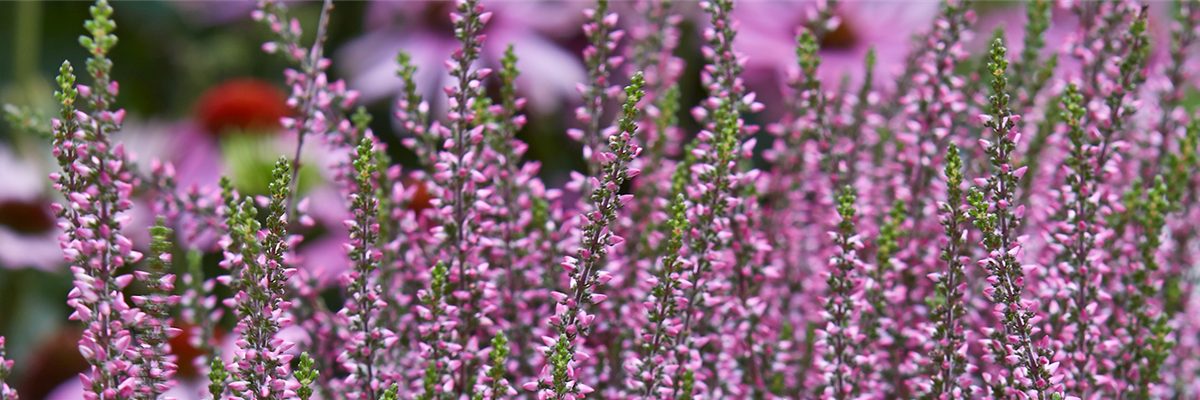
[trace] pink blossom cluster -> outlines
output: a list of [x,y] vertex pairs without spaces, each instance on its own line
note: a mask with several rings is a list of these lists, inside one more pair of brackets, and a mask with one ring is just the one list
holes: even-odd
[[5,340],[5,337],[0,337],[0,399],[7,400],[17,400],[18,398],[16,391],[7,384],[6,379],[11,372],[14,365],[14,361],[6,358],[6,353],[4,344]]
[[[295,64],[285,72],[294,114],[282,124],[297,140],[296,154],[276,163],[268,196],[241,197],[226,178],[220,188],[175,188],[172,165],[155,161],[150,176],[139,176],[122,145],[109,140],[126,113],[110,110],[119,86],[111,80],[112,8],[100,0],[87,24],[91,86],[77,85],[69,62],[58,79],[62,115],[52,123],[61,171],[51,177],[67,201],[58,206],[62,247],[77,281],[68,301],[86,329],[78,348],[93,367],[81,376],[87,399],[157,398],[171,387],[177,361],[208,367],[208,397],[219,399],[765,399],[1010,399],[1195,398],[1200,395],[1200,238],[1197,234],[1200,122],[1185,98],[1194,89],[1200,4],[1188,0],[1175,6],[1169,44],[1151,42],[1149,8],[1133,1],[1059,3],[1079,21],[1061,49],[1045,48],[1054,5],[1042,0],[1027,3],[1023,51],[1010,56],[1001,31],[979,55],[971,52],[977,15],[970,6],[949,0],[914,40],[902,65],[882,65],[871,50],[862,62],[862,80],[823,81],[822,48],[842,34],[837,1],[817,2],[796,29],[795,68],[778,86],[783,98],[766,101],[747,86],[748,59],[735,44],[742,27],[735,0],[701,1],[698,26],[700,99],[685,104],[684,4],[641,0],[619,17],[604,0],[584,11],[582,57],[589,73],[566,135],[578,142],[586,166],[561,187],[550,187],[517,134],[528,124],[516,67],[521,48],[509,46],[495,72],[480,61],[492,15],[479,0],[458,0],[449,16],[459,46],[442,66],[416,65],[406,52],[397,56],[400,91],[391,118],[420,165],[407,170],[393,162],[364,109],[350,112],[359,94],[330,79],[322,48],[333,1],[324,2],[314,45],[303,46],[301,25],[280,2],[263,1],[253,15],[278,37],[263,47]],[[297,185],[301,148],[309,135],[333,155],[327,167],[345,199],[347,269],[333,282],[320,282],[293,251],[313,222]],[[125,234],[133,191],[147,191],[160,218],[146,262]],[[447,72],[446,107],[434,109],[414,78],[419,67]],[[174,320],[186,321],[203,355],[195,360],[174,359],[168,340],[181,332]],[[224,313],[233,313],[236,349],[221,350],[214,332]],[[219,247],[225,275],[205,278],[196,258]],[[188,269],[175,269],[171,254],[189,253]],[[10,369],[0,337],[0,382]],[[1154,46],[1169,48],[1166,60],[1152,57]],[[766,111],[774,100],[783,114],[772,120]],[[16,398],[9,386],[0,386],[0,399]],[[894,85],[876,85],[876,76],[894,78]],[[76,110],[76,99],[87,100],[89,112]],[[221,299],[218,283],[234,294]]]

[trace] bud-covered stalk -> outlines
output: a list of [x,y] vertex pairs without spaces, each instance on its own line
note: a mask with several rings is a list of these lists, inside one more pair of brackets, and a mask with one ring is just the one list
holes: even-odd
[[[585,130],[580,131],[572,130],[571,135],[584,144],[584,158],[588,165],[588,176],[598,176],[602,173],[601,168],[605,161],[599,156],[606,145],[602,136],[604,104],[618,94],[619,86],[613,85],[610,79],[611,72],[623,63],[625,57],[612,55],[625,32],[615,29],[619,14],[608,12],[608,0],[598,0],[596,8],[584,10],[584,15],[590,20],[583,25],[583,30],[588,39],[588,46],[584,49],[583,54],[589,77],[589,84],[577,87],[584,99],[584,104],[575,110],[576,118],[585,125]],[[585,186],[582,192],[586,193],[592,189]]]
[[[442,191],[440,195],[444,234],[448,238],[443,244],[449,269],[447,292],[452,294],[460,308],[457,341],[460,346],[467,347],[477,333],[481,320],[487,319],[485,306],[490,301],[483,297],[493,292],[483,272],[488,266],[478,259],[480,250],[480,210],[472,206],[482,198],[480,191],[487,187],[487,178],[481,171],[480,155],[486,127],[479,102],[483,97],[483,80],[491,73],[490,69],[473,67],[480,56],[485,36],[482,31],[492,15],[476,0],[459,0],[451,16],[455,29],[455,35],[461,44],[446,64],[457,85],[444,88],[449,99],[447,116],[449,127],[430,130],[441,133],[443,140],[433,176]],[[473,364],[479,354],[455,353],[450,356],[461,362],[459,376],[453,380],[456,393],[471,395],[477,366]]]
[[[335,107],[354,103],[357,93],[346,95],[343,82],[334,83],[332,90],[325,73],[331,63],[323,54],[330,14],[334,6],[333,0],[324,0],[313,45],[307,48],[301,44],[302,31],[299,19],[287,17],[288,6],[274,0],[259,0],[258,9],[252,13],[252,17],[268,26],[277,38],[273,41],[263,44],[262,49],[268,53],[281,52],[289,62],[299,67],[299,70],[286,69],[287,84],[291,87],[288,105],[295,110],[294,117],[285,117],[282,121],[284,128],[296,135],[297,144],[291,167],[291,183],[298,186],[303,143],[308,135],[326,133],[331,125],[330,119],[337,117],[329,114],[331,105]],[[290,198],[287,203],[288,215],[286,219],[291,220],[295,202],[294,198]],[[342,96],[337,96],[339,86]],[[292,191],[298,190],[293,186]]]
[[[1141,239],[1136,241],[1137,252],[1123,281],[1128,290],[1123,297],[1123,307],[1127,312],[1124,329],[1128,336],[1122,339],[1123,349],[1121,358],[1113,375],[1127,378],[1128,385],[1125,389],[1136,394],[1130,398],[1151,398],[1154,389],[1161,381],[1160,370],[1175,345],[1169,318],[1164,314],[1161,290],[1163,282],[1159,252],[1163,244],[1162,238],[1167,216],[1171,211],[1171,205],[1168,199],[1168,189],[1162,176],[1156,176],[1154,183],[1148,190],[1135,187],[1126,208],[1132,212],[1136,236]],[[1121,393],[1118,398],[1126,398],[1127,393]]]
[[612,232],[611,227],[623,205],[633,196],[618,194],[621,186],[640,171],[630,170],[629,165],[641,152],[641,148],[632,141],[640,111],[636,106],[644,95],[642,74],[637,73],[625,90],[626,97],[617,131],[609,137],[607,151],[600,153],[603,175],[589,178],[593,189],[589,198],[591,206],[581,214],[582,223],[580,247],[574,257],[567,257],[562,264],[571,280],[571,293],[556,292],[551,295],[556,300],[555,314],[549,321],[558,329],[558,335],[546,353],[550,366],[550,376],[545,376],[539,381],[524,385],[526,389],[544,391],[543,395],[559,399],[572,399],[594,391],[589,385],[580,381],[590,377],[578,376],[578,363],[591,356],[586,349],[579,349],[596,315],[588,313],[588,307],[601,302],[608,296],[595,292],[597,287],[606,283],[612,276],[602,269],[605,256],[611,247],[625,240]]
[[379,378],[382,367],[379,363],[383,348],[392,346],[398,339],[392,331],[380,325],[380,314],[388,305],[386,298],[383,294],[378,269],[382,253],[376,246],[379,229],[377,189],[375,183],[376,170],[374,140],[367,129],[369,117],[361,113],[356,122],[357,136],[361,137],[352,164],[354,188],[350,196],[350,208],[353,218],[344,222],[349,229],[348,256],[354,267],[343,279],[347,282],[347,299],[338,317],[344,318],[351,334],[342,353],[343,366],[352,373],[345,380],[347,387],[354,388],[348,397],[371,400],[377,398],[376,389],[390,383]]
[[204,398],[207,400],[212,400],[225,399],[230,381],[230,376],[221,357],[213,357],[209,367],[209,372],[207,376],[209,381],[207,388],[207,394]]
[[173,246],[171,239],[174,231],[164,226],[164,218],[159,216],[154,227],[150,228],[151,241],[148,262],[148,271],[138,271],[133,274],[151,290],[148,295],[131,296],[132,301],[146,313],[146,318],[138,336],[140,343],[138,351],[140,358],[137,362],[140,371],[139,378],[141,382],[135,397],[139,399],[156,400],[175,383],[173,377],[177,369],[176,358],[171,352],[170,339],[180,333],[180,329],[172,326],[171,309],[179,302],[179,296],[171,294],[174,290],[175,275],[170,274]]
[[[634,7],[643,13],[643,20],[630,29],[632,43],[626,47],[630,62],[625,64],[627,69],[645,71],[646,84],[641,137],[645,152],[633,165],[642,172],[632,185],[636,201],[630,205],[631,213],[627,226],[621,226],[620,233],[630,239],[626,245],[627,254],[644,262],[652,262],[663,245],[658,233],[669,229],[664,222],[650,217],[659,212],[670,213],[662,207],[674,197],[664,192],[670,183],[669,177],[676,163],[671,158],[682,150],[685,134],[679,126],[680,96],[679,77],[683,72],[684,60],[673,55],[680,42],[682,15],[674,13],[672,0],[636,1]],[[638,281],[637,273],[643,268],[627,268],[625,282]],[[652,237],[657,245],[651,246]]]
[[1014,205],[1013,201],[1016,184],[1025,171],[1024,167],[1017,168],[1012,165],[1013,155],[1022,134],[1016,130],[1020,118],[1010,108],[1006,71],[1008,63],[1002,39],[996,39],[992,45],[989,67],[992,76],[991,114],[980,117],[993,135],[992,140],[980,139],[979,143],[992,164],[992,176],[977,179],[968,196],[971,207],[970,215],[974,223],[982,232],[981,245],[988,254],[977,263],[989,274],[987,280],[992,286],[983,291],[994,304],[993,314],[1003,327],[994,331],[986,345],[992,353],[990,360],[1006,369],[998,376],[988,381],[990,398],[1012,398],[1019,391],[1032,398],[1048,400],[1051,394],[1061,392],[1061,384],[1051,376],[1059,363],[1050,361],[1051,350],[1045,347],[1046,340],[1034,342],[1034,318],[1038,316],[1038,301],[1024,299],[1025,273],[1020,261],[1024,254],[1023,248],[1024,236],[1017,236],[1025,211],[1023,205]]
[[508,346],[508,340],[503,331],[498,331],[491,341],[491,350],[487,353],[492,364],[486,367],[486,379],[490,381],[490,385],[483,390],[478,390],[474,399],[479,400],[490,400],[506,398],[517,394],[516,390],[509,386],[509,381],[505,377],[507,370],[506,362],[507,363],[510,350]]
[[[79,343],[79,350],[92,367],[89,371],[80,375],[86,400],[130,399],[139,388],[135,367],[138,345],[127,323],[140,320],[141,311],[126,304],[122,290],[135,279],[133,275],[120,275],[119,268],[140,261],[142,254],[133,250],[133,242],[120,231],[130,223],[131,194],[137,182],[123,144],[112,145],[111,135],[120,129],[125,115],[125,110],[109,111],[118,93],[118,84],[111,80],[112,61],[106,56],[117,43],[117,37],[111,32],[117,27],[111,17],[113,9],[102,0],[90,8],[92,18],[84,24],[90,36],[81,36],[79,42],[92,54],[87,62],[88,70],[94,81],[93,86],[76,85],[71,64],[65,61],[57,79],[60,89],[55,95],[62,107],[60,118],[52,121],[54,152],[63,171],[51,175],[55,188],[63,194],[68,204],[54,206],[64,233],[59,239],[65,257],[72,265],[75,287],[69,295],[68,304],[75,309],[70,318],[82,322],[85,330]],[[74,103],[79,96],[88,100],[92,114],[76,110]]]
[[1071,144],[1068,157],[1065,161],[1066,183],[1069,188],[1063,195],[1062,209],[1056,214],[1051,242],[1062,248],[1055,261],[1068,266],[1064,282],[1046,281],[1058,284],[1071,293],[1063,299],[1058,299],[1060,311],[1051,313],[1051,321],[1056,324],[1066,322],[1070,327],[1063,326],[1060,330],[1074,332],[1072,340],[1063,334],[1063,350],[1074,355],[1065,359],[1065,370],[1074,378],[1075,392],[1085,397],[1093,391],[1096,379],[1094,372],[1086,371],[1097,362],[1095,348],[1101,341],[1100,330],[1096,318],[1106,276],[1102,263],[1108,256],[1094,253],[1098,237],[1112,235],[1101,215],[1102,209],[1108,207],[1106,197],[1102,195],[1101,179],[1094,164],[1099,145],[1092,137],[1084,132],[1086,125],[1082,96],[1073,83],[1061,96],[1063,109],[1060,116],[1067,124],[1067,136]]
[[[709,97],[693,110],[693,115],[706,124],[688,150],[694,161],[686,161],[680,165],[691,178],[683,192],[693,199],[689,212],[693,227],[685,242],[696,261],[685,278],[695,284],[686,293],[687,305],[680,334],[675,336],[674,346],[697,347],[696,342],[720,325],[720,318],[707,318],[701,321],[701,316],[713,316],[711,306],[703,299],[725,285],[728,279],[741,272],[736,260],[726,257],[733,240],[743,240],[738,249],[753,249],[748,237],[737,235],[732,220],[744,199],[738,197],[741,189],[737,184],[749,185],[755,179],[741,175],[738,161],[744,149],[754,149],[754,139],[742,142],[745,136],[753,134],[757,127],[746,127],[740,115],[744,109],[755,112],[761,110],[762,104],[754,101],[754,95],[747,95],[740,74],[744,68],[745,58],[738,55],[733,48],[736,32],[735,22],[731,15],[735,4],[729,0],[719,0],[700,4],[711,17],[712,26],[703,32],[708,44],[701,49],[709,63],[705,66],[702,80],[709,92]],[[698,369],[700,364],[694,352],[677,352],[678,364],[694,363]],[[702,380],[715,378],[715,374],[687,369]],[[679,383],[685,370],[680,368],[673,380]]]
[[293,397],[296,383],[291,378],[290,361],[294,356],[284,353],[295,344],[276,337],[280,329],[292,325],[292,318],[288,312],[292,302],[284,300],[288,278],[297,271],[290,267],[288,261],[291,244],[287,235],[286,204],[291,196],[291,163],[282,156],[276,163],[271,184],[266,225],[264,231],[256,219],[257,211],[252,200],[245,198],[231,216],[230,235],[238,241],[226,247],[226,258],[240,274],[236,281],[238,291],[228,304],[235,304],[239,320],[234,331],[241,335],[235,355],[236,362],[229,388],[243,398],[259,400],[276,400]]
[[447,304],[446,290],[448,270],[443,262],[439,262],[431,271],[431,279],[429,288],[418,291],[421,304],[415,308],[422,324],[418,327],[420,338],[417,349],[425,363],[425,369],[421,383],[424,390],[414,397],[419,400],[430,400],[446,398],[453,390],[453,379],[451,375],[455,367],[462,362],[456,359],[462,347],[453,341],[454,329],[458,322],[453,318],[457,312],[457,307]]
[[307,352],[303,352],[300,356],[295,376],[300,386],[296,390],[297,397],[303,400],[309,400],[313,394],[312,384],[316,381],[319,375],[319,371],[313,367],[313,359],[309,356]]
[[397,72],[402,82],[403,89],[399,94],[394,115],[403,129],[412,136],[402,139],[402,144],[415,152],[422,166],[427,169],[431,168],[436,162],[439,147],[436,141],[437,135],[428,135],[428,123],[430,106],[418,90],[414,77],[418,68],[412,61],[412,55],[404,50],[399,50],[396,60],[399,66]]
[[924,395],[925,399],[968,398],[971,393],[972,382],[970,376],[965,374],[975,368],[966,361],[968,347],[962,321],[967,312],[964,306],[964,292],[968,286],[965,266],[968,262],[966,214],[962,189],[963,179],[962,175],[963,165],[956,145],[951,144],[946,153],[945,174],[947,189],[947,201],[939,205],[941,216],[941,223],[945,229],[945,238],[942,246],[941,261],[945,263],[944,271],[929,274],[928,278],[935,282],[938,302],[932,312],[931,319],[935,326],[935,346],[930,356],[931,362],[929,366],[930,391]]
[[686,306],[685,290],[694,284],[684,279],[684,270],[692,264],[686,258],[682,258],[684,235],[688,228],[686,209],[687,204],[683,193],[678,193],[671,203],[670,218],[666,224],[670,233],[661,261],[661,269],[652,279],[653,286],[644,305],[647,310],[647,324],[642,330],[638,358],[627,363],[627,368],[638,371],[629,377],[627,385],[632,392],[640,392],[642,398],[655,398],[657,392],[668,391],[673,383],[667,371],[679,367],[668,364],[675,359],[671,337],[681,334],[682,324],[679,311]]
[[842,400],[855,398],[860,390],[859,384],[862,374],[856,358],[860,354],[865,336],[858,323],[861,316],[861,295],[863,278],[861,272],[863,265],[857,254],[864,246],[859,235],[855,232],[855,221],[857,217],[856,196],[853,188],[848,186],[843,188],[837,199],[836,207],[840,218],[836,232],[829,232],[838,251],[831,257],[827,280],[828,293],[824,299],[826,326],[817,330],[818,346],[824,347],[825,364],[823,368],[826,383],[816,394],[821,397]]

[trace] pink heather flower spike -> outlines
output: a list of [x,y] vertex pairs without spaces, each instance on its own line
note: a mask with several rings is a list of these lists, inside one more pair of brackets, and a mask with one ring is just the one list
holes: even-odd
[[843,188],[837,199],[837,208],[840,219],[837,232],[830,232],[838,252],[829,260],[831,268],[828,277],[829,293],[823,304],[826,311],[826,327],[817,331],[817,345],[821,347],[825,362],[823,366],[825,383],[815,392],[818,397],[842,400],[854,398],[861,394],[860,382],[864,380],[862,371],[866,366],[860,366],[857,359],[863,351],[863,344],[858,331],[873,328],[869,326],[861,326],[861,286],[863,279],[860,273],[862,261],[856,257],[862,245],[855,231],[856,207],[856,196],[852,187]]
[[929,356],[930,362],[924,379],[928,379],[927,398],[967,398],[977,393],[971,382],[970,374],[975,368],[966,357],[970,346],[964,333],[963,321],[966,316],[964,285],[967,278],[965,269],[966,251],[966,212],[962,190],[962,173],[963,165],[956,145],[951,143],[946,153],[944,173],[947,189],[947,201],[940,204],[941,222],[945,230],[946,238],[943,242],[941,260],[945,265],[944,272],[934,273],[938,297],[944,300],[933,310],[930,318],[935,325],[933,339],[935,347]]
[[288,278],[294,271],[290,265],[290,245],[287,241],[286,220],[286,203],[291,196],[290,163],[284,156],[276,162],[270,187],[271,193],[265,231],[256,219],[257,210],[252,199],[244,198],[230,216],[229,237],[225,244],[225,261],[229,264],[237,292],[233,298],[239,320],[233,331],[241,336],[231,367],[232,382],[228,385],[239,397],[261,399],[282,399],[292,397],[295,389],[288,361],[293,357],[284,352],[295,343],[277,337],[281,329],[291,326],[290,308],[291,302],[284,300]]
[[[732,19],[733,3],[727,0],[704,4],[704,9],[710,14],[712,27],[706,30],[707,45],[704,51],[710,63],[702,74],[702,81],[709,89],[709,97],[704,103],[704,129],[689,150],[691,157],[677,168],[677,186],[695,201],[691,204],[697,230],[688,235],[689,251],[697,258],[685,275],[694,284],[683,294],[687,304],[673,345],[697,349],[678,353],[676,363],[688,365],[674,374],[677,382],[688,373],[713,395],[765,392],[767,382],[776,372],[755,362],[744,362],[719,368],[703,368],[701,360],[728,353],[741,360],[771,360],[779,354],[771,343],[777,340],[780,320],[768,318],[764,314],[771,305],[764,283],[768,275],[774,275],[774,267],[764,266],[770,245],[761,233],[762,216],[756,193],[760,171],[751,169],[747,159],[755,145],[755,140],[746,138],[757,130],[757,126],[746,126],[740,115],[757,110],[751,94],[747,94],[740,74],[744,67],[743,59],[734,49],[737,22]],[[720,347],[703,348],[703,342],[721,343]],[[785,339],[779,346],[789,346]]]
[[[325,73],[330,63],[324,56],[324,43],[326,39],[330,13],[335,5],[332,0],[324,1],[313,46],[306,48],[300,44],[302,32],[298,20],[288,18],[287,6],[275,0],[259,0],[258,8],[252,13],[263,18],[254,18],[270,27],[278,36],[278,40],[263,46],[264,52],[271,53],[281,50],[286,59],[300,68],[296,73],[287,74],[287,84],[293,88],[287,103],[296,110],[294,119],[285,124],[289,133],[296,135],[297,144],[291,167],[293,184],[298,184],[303,143],[308,135],[328,132],[330,126],[336,126],[337,121],[328,121],[325,116],[331,107],[340,108],[343,98],[352,103],[357,94],[347,94],[341,81],[331,87]],[[293,220],[294,199],[289,199],[287,221]],[[290,20],[289,29],[273,29]],[[341,86],[341,93],[330,89],[334,86]]]
[[1010,107],[1006,73],[1008,63],[1002,39],[997,38],[992,45],[989,66],[993,78],[990,109],[992,119],[984,125],[994,134],[996,143],[983,149],[992,162],[992,174],[983,180],[983,185],[971,188],[968,197],[971,207],[970,216],[983,234],[981,245],[988,254],[978,263],[989,275],[990,290],[984,290],[995,305],[993,313],[1002,327],[993,330],[985,347],[992,353],[992,362],[1002,367],[1000,375],[985,379],[989,389],[988,398],[1008,398],[1017,390],[1032,398],[1048,399],[1050,394],[1063,392],[1060,378],[1054,378],[1054,373],[1044,361],[1053,356],[1053,349],[1048,349],[1036,335],[1035,318],[1040,319],[1036,301],[1025,300],[1022,294],[1026,273],[1020,263],[1024,236],[1016,236],[1022,220],[1014,215],[1013,207],[1008,207],[1015,197],[1017,179],[1011,169],[1012,153],[1018,145],[1011,134],[1017,127]]
[[[91,9],[92,18],[84,24],[91,36],[82,36],[80,42],[91,54],[89,71],[94,79],[94,87],[86,98],[92,110],[90,114],[75,109],[74,102],[79,94],[70,62],[64,62],[57,79],[60,89],[55,95],[63,106],[60,118],[53,123],[55,154],[64,170],[55,176],[55,186],[70,203],[57,211],[65,233],[59,238],[65,257],[71,264],[76,284],[69,296],[68,304],[76,310],[70,318],[84,323],[85,330],[79,343],[80,352],[92,367],[79,377],[84,383],[84,399],[119,399],[145,398],[139,384],[138,351],[142,338],[132,336],[134,331],[141,333],[141,323],[146,319],[141,310],[126,303],[122,290],[133,276],[117,274],[120,267],[138,262],[143,256],[132,248],[132,242],[121,233],[132,205],[130,188],[139,183],[131,171],[123,145],[110,143],[110,135],[120,128],[112,118],[104,118],[115,100],[111,78],[111,64],[106,55],[118,41],[112,33],[116,26],[110,18],[113,10],[106,1],[100,0]],[[168,382],[159,382],[148,389],[152,392],[164,392]],[[158,359],[166,368],[168,360]]]
[[679,334],[682,321],[679,317],[681,305],[686,304],[681,278],[681,274],[688,265],[685,259],[681,259],[684,236],[687,229],[686,209],[687,203],[682,193],[677,193],[671,205],[671,216],[667,224],[670,230],[670,235],[662,259],[660,272],[651,279],[657,282],[647,294],[647,322],[643,330],[641,343],[645,349],[627,361],[626,368],[637,373],[631,373],[627,385],[631,392],[640,393],[640,398],[653,398],[671,381],[665,376],[669,367],[664,361],[677,358],[670,338]]
[[[553,302],[549,301],[545,286],[559,280],[552,267],[548,267],[566,251],[547,240],[555,237],[554,222],[544,220],[551,209],[553,199],[548,199],[545,185],[537,176],[541,165],[533,162],[521,163],[529,146],[515,137],[526,121],[522,113],[525,100],[517,96],[518,62],[514,47],[510,45],[501,59],[501,67],[497,74],[500,81],[501,104],[491,106],[494,123],[489,123],[485,133],[486,145],[481,155],[483,161],[496,167],[483,169],[481,173],[489,177],[494,189],[486,204],[493,209],[485,216],[496,223],[490,236],[498,243],[485,253],[499,293],[498,304],[503,304],[502,311],[492,320],[509,338],[505,342],[515,354],[528,355],[512,358],[517,363],[515,377],[533,376],[539,360],[535,359],[536,338],[548,334],[543,315],[550,313]],[[495,374],[502,371],[490,371],[485,379],[492,379],[492,395],[497,396]],[[506,384],[507,390],[517,390]]]
[[581,230],[580,247],[575,257],[566,257],[563,266],[568,269],[571,293],[567,296],[558,296],[556,308],[552,323],[558,330],[552,346],[546,350],[548,365],[537,386],[539,394],[559,399],[574,399],[591,391],[589,384],[581,381],[586,377],[573,376],[580,363],[585,361],[589,350],[582,343],[590,331],[594,316],[588,314],[590,306],[603,301],[603,295],[594,293],[605,273],[601,271],[603,261],[611,246],[614,235],[610,228],[623,204],[617,190],[628,178],[629,165],[642,150],[633,142],[640,111],[637,106],[645,94],[641,89],[644,82],[643,75],[639,73],[632,78],[630,85],[625,88],[626,97],[617,131],[609,136],[602,176],[593,178],[596,182],[590,196],[591,206],[581,214],[585,220]]
[[[643,10],[646,26],[631,28],[632,45],[627,47],[627,69],[644,71],[646,80],[642,131],[639,135],[645,149],[644,155],[636,160],[632,167],[640,178],[633,181],[635,201],[629,205],[632,223],[618,227],[620,235],[628,239],[627,253],[642,259],[649,251],[650,232],[655,232],[666,221],[651,221],[650,216],[659,212],[667,212],[659,204],[675,197],[664,192],[670,185],[670,175],[674,170],[675,162],[670,157],[682,153],[683,131],[678,127],[679,91],[678,80],[683,68],[684,60],[672,55],[680,39],[680,15],[673,13],[673,3],[669,1],[640,1],[634,6]],[[642,268],[629,268],[626,282],[634,282],[637,278],[633,276]]]
[[179,296],[173,295],[175,275],[167,273],[171,270],[172,230],[164,226],[164,217],[158,216],[155,226],[150,228],[151,237],[150,254],[148,260],[149,270],[139,274],[141,280],[152,292],[148,295],[131,297],[132,302],[143,309],[146,317],[137,352],[142,356],[135,361],[140,371],[140,383],[135,398],[149,400],[155,400],[178,383],[172,378],[177,369],[176,356],[172,355],[169,340],[180,333],[179,329],[174,327],[170,311],[179,301]]
[[[581,120],[584,125],[581,142],[584,146],[584,156],[588,166],[587,176],[599,176],[602,161],[595,157],[605,151],[601,130],[604,125],[600,118],[604,113],[604,102],[612,100],[614,89],[618,87],[610,80],[611,70],[620,66],[622,57],[613,54],[621,34],[616,29],[617,13],[609,13],[607,0],[598,0],[596,9],[588,9],[585,13],[591,20],[583,25],[583,30],[589,41],[588,45],[583,51],[590,81],[579,88],[585,103],[576,111],[576,115],[586,117]],[[587,194],[591,190],[586,187],[580,191]]]
[[361,109],[355,117],[355,137],[361,137],[352,166],[353,177],[350,210],[355,219],[346,221],[351,226],[349,259],[354,263],[354,269],[348,272],[347,300],[339,316],[349,329],[349,338],[339,359],[344,359],[343,366],[352,373],[345,380],[346,387],[351,388],[350,395],[360,398],[375,399],[378,387],[390,386],[390,381],[380,378],[388,374],[381,357],[385,343],[395,341],[395,334],[389,329],[381,325],[380,317],[387,303],[383,295],[378,268],[381,252],[377,249],[379,225],[378,218],[379,201],[376,197],[375,176],[377,165],[372,158],[376,155],[373,137],[367,127],[371,118]]
[[[429,288],[421,291],[419,316],[422,323],[418,330],[419,348],[413,353],[426,368],[412,373],[424,377],[423,390],[414,386],[415,392],[427,398],[454,395],[474,395],[475,387],[470,383],[482,375],[479,371],[487,352],[479,347],[488,342],[480,337],[492,329],[493,317],[499,310],[493,271],[483,257],[485,248],[491,243],[492,220],[483,221],[494,209],[487,203],[494,194],[489,175],[497,172],[484,163],[498,157],[484,140],[490,131],[500,127],[488,123],[493,117],[487,103],[482,103],[483,81],[492,71],[475,65],[481,54],[486,36],[482,32],[490,17],[478,0],[457,1],[455,10],[450,16],[461,46],[445,64],[457,85],[443,87],[449,99],[445,126],[438,120],[425,127],[428,116],[428,104],[419,97],[412,78],[415,71],[406,52],[397,56],[406,93],[399,100],[397,116],[408,131],[419,136],[404,142],[417,153],[426,174],[414,174],[418,185],[428,185],[436,208],[429,218],[441,225],[434,228],[428,246],[413,246],[432,256],[434,260],[408,260],[409,264],[422,265],[436,264],[445,274],[442,289]],[[428,270],[419,270],[422,280],[432,279]]]

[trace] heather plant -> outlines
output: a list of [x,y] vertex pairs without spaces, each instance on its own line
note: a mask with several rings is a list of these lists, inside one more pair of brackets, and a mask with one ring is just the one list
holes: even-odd
[[[85,400],[168,399],[185,364],[207,379],[191,395],[215,399],[881,399],[1191,399],[1200,395],[1200,293],[1196,229],[1200,130],[1193,96],[1200,3],[1182,0],[1164,17],[1133,1],[1059,2],[1060,12],[1076,14],[1066,41],[1055,48],[1048,36],[1060,22],[1050,1],[1025,3],[1022,50],[1011,56],[1001,29],[981,52],[972,37],[982,21],[973,4],[946,0],[899,64],[866,51],[860,80],[822,81],[825,60],[853,27],[838,1],[812,4],[794,29],[791,69],[764,89],[741,49],[754,46],[735,10],[762,6],[726,0],[703,1],[691,22],[685,5],[649,0],[616,7],[603,0],[584,10],[579,47],[586,72],[562,131],[583,158],[568,179],[552,178],[530,151],[525,80],[521,45],[502,43],[500,54],[489,54],[494,9],[479,0],[457,0],[444,18],[456,45],[442,66],[422,62],[405,48],[395,55],[397,93],[389,119],[396,132],[384,133],[324,54],[334,2],[325,0],[311,37],[283,2],[261,1],[251,15],[273,37],[261,50],[284,57],[288,114],[279,123],[293,148],[274,163],[265,194],[242,194],[228,176],[215,187],[179,187],[173,163],[154,159],[146,171],[115,137],[125,124],[109,54],[117,42],[113,6],[99,0],[84,26],[88,84],[78,83],[72,63],[62,63],[54,95],[61,112],[48,123],[59,171],[51,174],[61,249],[75,280],[67,301],[82,329],[77,348],[90,367],[79,376]],[[333,279],[321,279],[296,250],[323,227],[313,215],[333,213],[344,230],[344,264]],[[316,145],[341,208],[316,211],[301,180],[302,154]],[[0,400],[18,398],[5,380],[14,368],[0,336]],[[138,206],[155,216],[146,244],[133,240]],[[418,71],[435,71],[447,85],[426,93]],[[1151,23],[1169,17],[1168,43],[1156,43]],[[412,166],[392,159],[389,142],[416,156]],[[185,333],[198,354],[183,356],[173,339]],[[698,46],[700,65],[686,66],[689,42]],[[699,95],[685,89],[692,78],[701,83]]]

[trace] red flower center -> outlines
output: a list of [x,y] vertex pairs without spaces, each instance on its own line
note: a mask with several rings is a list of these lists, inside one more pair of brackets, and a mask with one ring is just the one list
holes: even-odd
[[210,89],[202,95],[196,104],[196,115],[206,130],[212,134],[225,134],[231,128],[257,130],[274,130],[280,127],[279,119],[288,116],[291,110],[288,106],[286,95],[277,87],[267,82],[253,78],[240,78],[227,81]]
[[859,40],[858,35],[855,31],[849,20],[843,18],[835,30],[827,33],[822,39],[819,46],[823,50],[844,50],[852,48],[857,44]]
[[55,225],[55,218],[48,205],[49,203],[43,199],[39,199],[32,201],[22,201],[16,200],[0,201],[0,226],[5,226],[21,234],[38,234],[51,230]]

